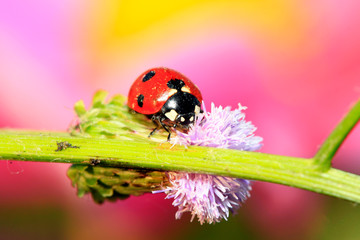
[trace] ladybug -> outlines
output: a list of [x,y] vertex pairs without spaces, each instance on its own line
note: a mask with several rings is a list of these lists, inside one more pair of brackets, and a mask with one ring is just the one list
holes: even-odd
[[146,71],[137,78],[131,87],[128,96],[128,107],[138,113],[146,115],[157,125],[149,135],[149,138],[161,125],[169,134],[167,139],[169,142],[171,134],[170,128],[177,128],[186,131],[194,122],[197,115],[202,112],[201,108],[202,96],[197,86],[190,80],[179,72],[171,69],[161,67],[159,68],[153,68]]

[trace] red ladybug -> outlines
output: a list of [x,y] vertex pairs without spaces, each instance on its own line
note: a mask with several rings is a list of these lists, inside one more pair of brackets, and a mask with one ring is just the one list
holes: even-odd
[[161,126],[169,133],[168,139],[169,141],[171,135],[170,128],[179,128],[185,131],[193,123],[197,114],[201,112],[202,95],[196,85],[186,77],[180,73],[174,70],[166,68],[154,68],[146,71],[138,77],[131,87],[128,96],[128,106],[136,112],[147,115],[158,126],[148,135],[150,136]]

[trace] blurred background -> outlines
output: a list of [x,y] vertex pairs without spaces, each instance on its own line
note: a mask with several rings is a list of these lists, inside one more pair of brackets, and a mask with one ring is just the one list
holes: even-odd
[[[322,142],[360,94],[360,2],[351,0],[316,0],[312,1],[294,0],[252,0],[230,1],[223,0],[141,1],[92,1],[0,0],[0,127],[65,131],[74,118],[73,103],[82,98],[88,106],[94,92],[99,89],[107,90],[112,94],[121,93],[126,95],[131,84],[141,73],[151,67],[164,66],[178,70],[195,82],[202,91],[206,104],[237,106],[238,102],[248,107],[247,118],[258,127],[257,134],[265,139],[261,152],[301,157],[312,157]],[[43,163],[23,163],[0,161],[0,239],[217,239],[221,237],[234,237],[241,239],[360,239],[359,217],[360,208],[352,203],[289,187],[261,182],[255,183],[252,196],[235,216],[218,224],[201,226],[196,222],[190,223],[188,214],[180,220],[173,218],[176,211],[169,200],[164,200],[165,195],[146,195],[97,206],[89,196],[79,199],[66,176],[67,165]],[[338,168],[360,174],[360,130],[358,126],[352,133],[336,156],[333,164]]]

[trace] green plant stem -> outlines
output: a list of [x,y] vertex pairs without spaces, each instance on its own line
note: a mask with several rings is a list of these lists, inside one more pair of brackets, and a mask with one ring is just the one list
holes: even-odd
[[358,101],[351,109],[342,120],[331,133],[322,145],[313,159],[315,168],[323,172],[328,171],[331,167],[331,162],[335,154],[347,136],[351,131],[360,119],[360,101]]
[[[169,171],[184,171],[213,174],[272,182],[305,189],[324,194],[360,203],[360,176],[331,168],[326,173],[314,169],[312,159],[297,158],[260,153],[225,149],[201,147],[190,147],[186,148],[179,146],[171,147],[169,143],[153,143],[129,140],[97,138],[73,137],[66,133],[5,130],[0,130],[0,159],[7,160],[13,160],[81,164],[91,164],[95,162],[105,166],[159,169]],[[78,148],[70,148],[59,150],[57,143],[65,141]]]

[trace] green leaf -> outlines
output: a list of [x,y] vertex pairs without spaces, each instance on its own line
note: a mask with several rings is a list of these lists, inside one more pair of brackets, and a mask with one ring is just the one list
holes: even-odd
[[121,95],[115,95],[111,100],[109,103],[110,105],[114,105],[119,107],[123,107],[125,103],[127,100],[127,98],[125,96]]
[[92,102],[93,107],[97,107],[102,106],[105,102],[106,97],[108,96],[108,92],[101,90],[99,91],[98,91],[94,94]]
[[76,102],[74,106],[75,113],[76,113],[78,117],[81,117],[85,115],[86,111],[85,105],[83,101],[81,99],[80,101]]

